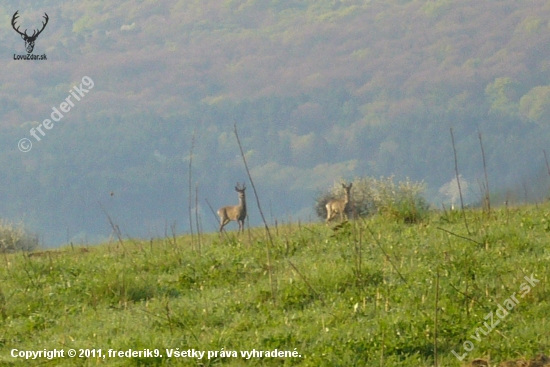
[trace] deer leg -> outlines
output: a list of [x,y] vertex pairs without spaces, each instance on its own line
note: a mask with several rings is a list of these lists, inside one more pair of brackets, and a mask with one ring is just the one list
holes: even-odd
[[331,209],[329,205],[326,206],[327,212],[327,216],[326,221],[327,225],[328,223],[331,219],[332,215],[332,213]]
[[230,222],[230,219],[229,221],[226,217],[225,219],[222,219],[220,225],[220,233],[222,232],[223,228],[226,224]]

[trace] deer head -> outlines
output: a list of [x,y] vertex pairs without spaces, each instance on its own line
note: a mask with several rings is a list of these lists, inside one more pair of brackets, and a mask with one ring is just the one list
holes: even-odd
[[19,32],[19,27],[16,28],[16,21],[19,16],[17,10],[12,18],[12,22],[11,23],[13,28],[17,33],[21,35],[21,37],[25,42],[25,46],[28,54],[32,53],[34,46],[36,40],[40,33],[41,33],[47,25],[49,18],[46,12],[44,16],[45,20],[43,23],[42,29],[38,30],[34,30],[32,35],[30,37],[27,33],[27,28],[23,34],[20,30]]
[[242,187],[238,182],[236,186],[235,185],[235,190],[238,192],[240,197],[243,196],[244,196],[244,192],[246,189],[246,187],[244,183],[243,182]]

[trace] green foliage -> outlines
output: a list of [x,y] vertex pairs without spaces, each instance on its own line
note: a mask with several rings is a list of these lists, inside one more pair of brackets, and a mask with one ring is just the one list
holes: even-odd
[[550,86],[538,86],[531,90],[521,98],[519,103],[520,107],[520,112],[523,119],[530,122],[534,122],[541,125],[548,124],[550,117]]
[[431,17],[436,17],[440,15],[442,15],[449,11],[451,7],[451,1],[449,0],[436,0],[434,1],[428,1],[424,2],[424,4],[421,9],[425,12],[425,14]]
[[485,92],[490,107],[489,112],[501,116],[511,117],[513,118],[518,116],[518,101],[515,95],[515,88],[517,88],[517,83],[514,83],[510,78],[506,77],[507,78],[498,78],[486,87]]
[[72,31],[77,34],[88,32],[94,29],[95,23],[96,23],[94,17],[90,15],[85,15],[80,18],[74,22]]
[[[393,177],[376,179],[371,177],[361,177],[352,181],[353,185],[351,199],[348,216],[355,214],[360,217],[367,217],[376,213],[399,222],[410,223],[415,223],[422,220],[428,215],[429,205],[426,199],[422,196],[425,189],[424,183],[413,182],[409,178],[396,184]],[[342,188],[341,184],[335,184],[329,191],[318,194],[315,203],[315,210],[319,218],[325,219],[327,214],[325,204],[332,199],[342,199]]]
[[35,235],[28,232],[22,223],[14,224],[4,220],[0,220],[0,252],[5,253],[5,252],[28,251],[36,249],[39,245],[38,237]]

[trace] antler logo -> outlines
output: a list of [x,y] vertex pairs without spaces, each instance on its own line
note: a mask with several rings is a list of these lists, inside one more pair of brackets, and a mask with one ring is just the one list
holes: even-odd
[[34,48],[35,42],[37,38],[47,25],[49,18],[47,14],[48,13],[44,13],[45,22],[43,22],[42,29],[38,30],[34,30],[32,35],[30,37],[27,33],[27,28],[24,33],[19,31],[19,27],[16,28],[16,21],[19,16],[17,10],[12,18],[11,24],[13,28],[17,33],[21,35],[21,37],[25,42],[25,46],[28,54],[32,53]]

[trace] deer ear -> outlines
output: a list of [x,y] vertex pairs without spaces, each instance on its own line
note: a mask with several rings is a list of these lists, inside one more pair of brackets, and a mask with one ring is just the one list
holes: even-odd
[[352,187],[352,183],[350,183],[349,186],[350,189]]

